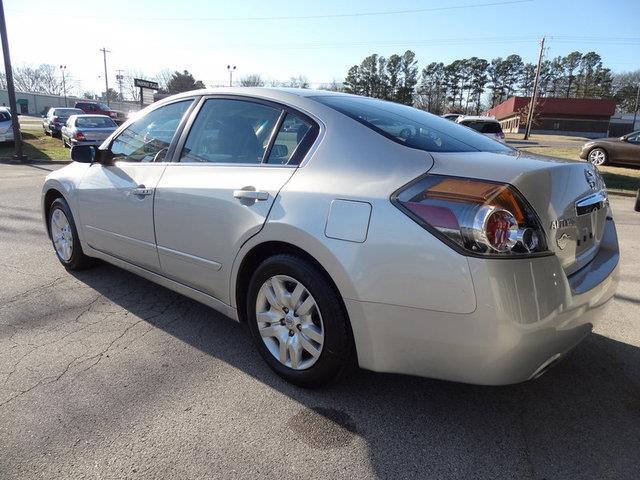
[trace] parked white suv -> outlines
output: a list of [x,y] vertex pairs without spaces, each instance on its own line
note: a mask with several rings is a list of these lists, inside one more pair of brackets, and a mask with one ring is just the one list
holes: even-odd
[[461,116],[456,119],[456,122],[473,129],[492,139],[505,143],[505,137],[500,124],[494,117],[480,116]]

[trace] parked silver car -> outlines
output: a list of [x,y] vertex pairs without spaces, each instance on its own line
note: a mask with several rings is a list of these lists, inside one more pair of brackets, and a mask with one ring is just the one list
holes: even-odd
[[14,135],[11,114],[9,108],[5,107],[0,107],[0,142],[14,142]]
[[99,145],[117,129],[117,124],[109,117],[105,115],[95,115],[83,114],[81,115],[73,115],[67,120],[66,124],[61,130],[61,138],[65,147],[71,147],[75,145]]
[[48,175],[42,191],[42,210],[58,260],[69,270],[85,268],[97,257],[186,295],[248,325],[254,343],[270,367],[291,382],[309,387],[329,381],[354,364],[375,371],[406,373],[480,384],[508,384],[537,377],[590,333],[616,288],[619,252],[616,231],[604,186],[597,169],[590,164],[528,156],[457,124],[410,107],[364,97],[310,90],[234,89],[191,91],[159,101],[120,127],[101,147],[75,146],[71,153],[75,162]]

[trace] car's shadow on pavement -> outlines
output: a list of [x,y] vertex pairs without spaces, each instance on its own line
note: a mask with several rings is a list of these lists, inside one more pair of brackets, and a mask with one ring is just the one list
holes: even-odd
[[[358,371],[339,383],[323,389],[305,390],[290,385],[273,374],[255,351],[243,326],[195,302],[112,266],[101,265],[94,269],[74,274],[77,278],[111,301],[154,326],[209,355],[227,363],[298,402],[302,408],[286,423],[291,435],[315,449],[324,450],[344,447],[359,437],[366,442],[372,467],[379,478],[496,478],[496,471],[505,478],[636,478],[640,468],[640,348],[594,334],[541,379],[509,387],[482,387],[414,377]],[[145,300],[160,297],[175,299],[178,304],[171,317],[150,313]],[[126,295],[133,289],[136,295]]]

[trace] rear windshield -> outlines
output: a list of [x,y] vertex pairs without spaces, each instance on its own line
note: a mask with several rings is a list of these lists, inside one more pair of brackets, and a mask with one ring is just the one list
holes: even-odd
[[309,97],[350,117],[386,137],[396,142],[409,147],[432,152],[466,152],[479,151],[494,152],[498,151],[511,152],[512,148],[477,133],[453,122],[418,109],[395,103],[364,97],[334,95]]
[[9,112],[7,111],[0,111],[0,121],[7,121],[11,120],[11,116]]
[[78,117],[76,119],[75,126],[81,128],[102,128],[117,127],[114,121],[107,117]]
[[82,110],[74,108],[58,108],[54,110],[53,115],[65,117],[68,117],[72,115],[85,113]]
[[481,133],[495,134],[496,133],[502,133],[501,125],[497,122],[477,120],[470,120],[468,121],[460,121],[459,123],[475,130]]

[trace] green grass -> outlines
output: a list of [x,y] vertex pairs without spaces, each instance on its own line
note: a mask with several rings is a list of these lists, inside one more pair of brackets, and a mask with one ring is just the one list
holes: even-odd
[[[22,129],[23,143],[23,152],[29,160],[69,161],[70,157],[70,153],[69,149],[64,148],[60,138],[54,138],[44,135],[43,129]],[[13,144],[2,144],[0,147],[0,160],[11,160],[15,152],[15,148]]]
[[[629,193],[635,194],[640,186],[640,168],[628,167],[606,166],[600,166],[599,169],[602,175],[608,190],[612,192]],[[580,148],[582,144],[581,142],[577,147],[567,147],[540,145],[514,145],[517,149],[527,152],[543,155],[574,160],[579,160]],[[537,142],[541,142],[539,138],[544,136],[538,136]]]

